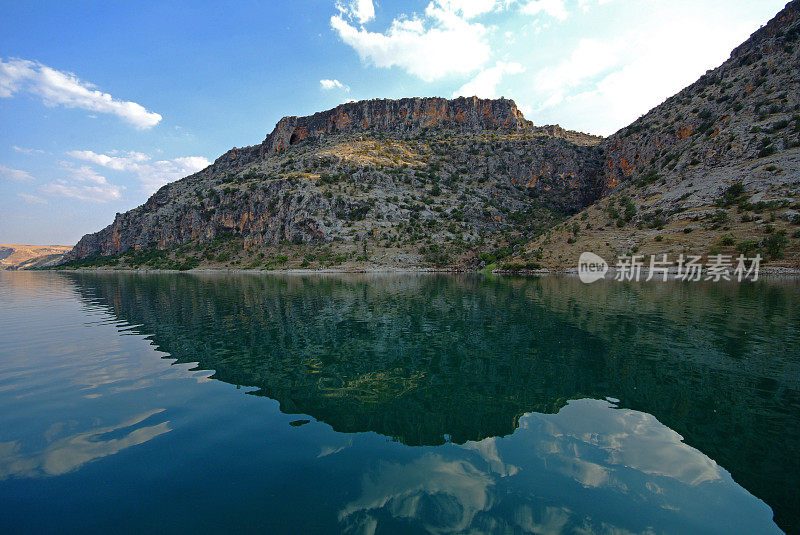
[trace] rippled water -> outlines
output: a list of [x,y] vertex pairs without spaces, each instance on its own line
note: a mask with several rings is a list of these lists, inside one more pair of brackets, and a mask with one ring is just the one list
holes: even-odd
[[160,274],[0,273],[0,532],[265,531],[275,533],[525,533],[763,533],[800,531],[800,285],[793,280],[747,284],[582,284],[573,278],[489,279],[476,277],[388,275],[293,276]]

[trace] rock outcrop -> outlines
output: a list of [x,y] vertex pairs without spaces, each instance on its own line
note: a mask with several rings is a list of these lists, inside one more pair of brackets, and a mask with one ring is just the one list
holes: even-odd
[[[417,133],[422,129],[435,128],[445,128],[457,131],[478,131],[484,129],[503,129],[509,131],[534,131],[555,137],[568,138],[572,134],[555,124],[537,128],[524,117],[512,99],[482,99],[475,97],[461,97],[450,100],[439,97],[428,98],[376,99],[346,103],[329,110],[303,117],[291,116],[283,117],[272,131],[261,144],[242,148],[235,148],[220,157],[215,163],[221,166],[245,165],[254,161],[287,149],[308,138],[338,133],[380,131],[386,133],[402,134]],[[578,134],[591,141],[595,137]]]
[[413,132],[423,128],[443,127],[458,130],[506,129],[514,131],[532,128],[532,122],[525,120],[513,101],[505,99],[491,100],[461,97],[453,100],[441,98],[407,98],[398,100],[378,99],[344,104],[330,110],[303,117],[283,117],[261,145],[263,154],[272,154],[283,150],[312,136],[343,132],[365,131],[371,129],[388,132]]

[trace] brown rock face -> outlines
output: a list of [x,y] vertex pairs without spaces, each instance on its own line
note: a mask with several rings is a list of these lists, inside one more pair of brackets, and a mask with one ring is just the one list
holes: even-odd
[[[428,98],[378,99],[346,103],[329,110],[302,117],[292,116],[283,117],[260,145],[232,149],[215,160],[215,166],[221,169],[241,167],[273,154],[283,151],[311,136],[362,131],[379,131],[397,133],[414,133],[426,128],[444,127],[462,131],[489,129],[502,129],[510,131],[526,130],[561,138],[569,138],[578,133],[566,131],[556,124],[537,128],[523,116],[512,99],[482,99],[475,97],[462,97],[451,100],[439,97]],[[585,136],[590,142],[594,142],[593,136]]]
[[282,118],[260,146],[260,155],[274,154],[309,137],[339,132],[348,132],[372,129],[386,131],[410,131],[441,126],[456,129],[498,129],[518,130],[532,128],[532,123],[525,119],[512,100],[502,99],[495,100],[463,97],[452,100],[436,97],[432,98],[407,98],[398,100],[378,99],[348,103],[329,110],[304,117],[291,116]]

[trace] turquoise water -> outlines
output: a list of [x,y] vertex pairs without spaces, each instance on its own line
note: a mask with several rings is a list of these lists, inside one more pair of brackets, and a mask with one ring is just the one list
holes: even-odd
[[729,284],[669,283],[584,285],[572,278],[510,279],[425,275],[336,275],[301,276],[161,274],[0,273],[0,532],[182,532],[257,531],[273,533],[774,533],[800,531],[800,284],[794,281]]

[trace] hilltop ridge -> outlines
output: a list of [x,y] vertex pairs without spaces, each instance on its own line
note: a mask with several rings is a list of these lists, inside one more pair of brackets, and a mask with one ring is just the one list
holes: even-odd
[[64,255],[72,249],[72,246],[51,245],[0,244],[0,269],[5,270],[19,270],[32,269],[53,266],[61,262]]
[[483,99],[476,97],[460,97],[453,99],[438,97],[416,97],[397,99],[374,99],[348,102],[327,110],[304,116],[286,116],[280,119],[274,128],[261,144],[232,149],[220,157],[215,164],[243,165],[287,149],[308,138],[338,133],[373,132],[417,134],[424,129],[443,127],[459,131],[478,131],[484,129],[500,129],[508,131],[525,131],[590,144],[598,143],[603,137],[566,130],[557,125],[536,126],[524,117],[512,99]]

